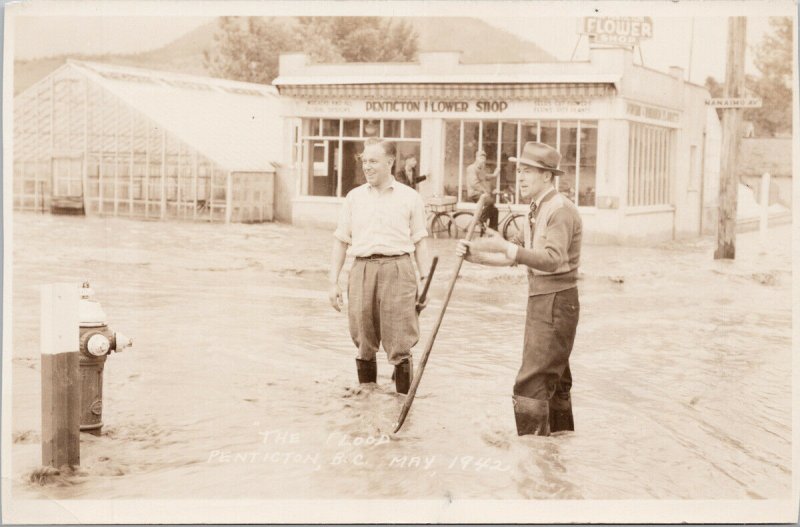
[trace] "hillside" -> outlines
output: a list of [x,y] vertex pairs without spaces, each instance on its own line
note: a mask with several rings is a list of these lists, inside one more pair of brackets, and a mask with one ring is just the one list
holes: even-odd
[[[406,18],[412,23],[419,37],[419,51],[462,50],[462,63],[524,62],[546,62],[556,60],[534,43],[526,41],[477,19],[463,17],[433,18]],[[14,94],[21,92],[66,62],[68,58],[207,76],[203,63],[203,52],[212,48],[217,24],[213,22],[199,27],[161,48],[143,53],[124,55],[67,55],[15,62]]]

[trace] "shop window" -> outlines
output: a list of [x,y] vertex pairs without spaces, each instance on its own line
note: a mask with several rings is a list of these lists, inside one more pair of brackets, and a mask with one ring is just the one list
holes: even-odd
[[361,134],[360,131],[361,120],[343,120],[343,135],[346,137],[360,137]]
[[416,172],[419,177],[420,163],[420,139],[408,137],[409,133],[419,135],[420,121],[383,120],[379,119],[314,119],[304,119],[302,127],[302,136],[300,142],[304,147],[297,150],[303,156],[304,194],[312,196],[343,197],[352,189],[366,182],[358,156],[362,152],[364,139],[368,137],[385,137],[396,142],[398,156],[393,169],[395,173],[404,167],[406,159],[413,157],[417,160]]
[[562,155],[561,167],[566,173],[558,179],[558,187],[560,191],[581,206],[595,206],[596,157],[597,143],[597,124],[593,121],[538,121],[534,120],[510,121],[449,121],[445,122],[444,183],[445,194],[458,197],[460,202],[467,201],[466,168],[475,161],[475,154],[482,149],[487,155],[485,172],[492,173],[499,165],[500,171],[494,188],[501,202],[520,203],[516,166],[508,158],[517,156],[525,142],[538,140],[557,148]]
[[322,135],[326,137],[338,137],[340,134],[340,128],[339,130],[340,123],[340,119],[324,119],[322,122]]
[[671,187],[673,176],[673,165],[674,131],[668,128],[631,122],[629,139],[628,206],[644,206],[670,204],[672,200]]
[[363,127],[363,137],[379,137],[381,132],[380,130],[381,126],[380,120],[365,120]]
[[597,137],[597,128],[596,124],[582,122],[580,128],[579,141],[579,154],[580,162],[578,165],[579,170],[578,179],[579,199],[578,206],[596,206],[596,177]]
[[444,164],[443,186],[445,195],[454,196],[458,196],[459,182],[459,175],[462,170],[461,164],[462,158],[460,154],[461,138],[460,133],[462,128],[460,122],[456,121],[450,121],[445,123],[445,141]]
[[403,123],[403,138],[421,138],[421,120],[405,120]]
[[516,183],[516,165],[508,160],[517,155],[517,138],[519,125],[517,121],[501,121],[499,125],[500,126],[499,135],[500,141],[498,145],[499,157],[499,161],[501,170],[497,181],[496,191],[500,193],[500,198],[501,202],[513,203],[518,202],[518,187]]
[[383,138],[401,138],[401,120],[383,120]]

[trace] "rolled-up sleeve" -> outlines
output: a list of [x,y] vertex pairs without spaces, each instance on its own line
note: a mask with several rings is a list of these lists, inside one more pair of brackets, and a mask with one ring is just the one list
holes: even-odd
[[415,201],[411,212],[410,227],[411,237],[414,245],[422,239],[428,236],[428,232],[426,226],[426,218],[425,214],[424,203],[420,195],[415,195]]
[[334,233],[335,238],[349,245],[352,244],[352,217],[350,199],[349,197],[345,199],[340,212],[337,227]]

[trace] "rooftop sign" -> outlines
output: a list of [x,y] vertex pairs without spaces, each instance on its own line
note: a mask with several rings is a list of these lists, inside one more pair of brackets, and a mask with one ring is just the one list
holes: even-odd
[[653,25],[651,17],[583,17],[579,33],[588,35],[590,43],[631,46],[638,45],[640,40],[653,38]]

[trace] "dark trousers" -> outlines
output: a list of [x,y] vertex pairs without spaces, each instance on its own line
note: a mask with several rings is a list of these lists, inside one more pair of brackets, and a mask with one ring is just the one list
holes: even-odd
[[[498,224],[499,212],[494,203],[494,199],[490,199],[489,203],[487,205],[484,209],[484,213],[480,219],[481,222],[485,222],[488,218],[489,228],[496,230],[498,229]],[[479,200],[480,196],[473,196],[469,198],[469,200],[476,203]]]
[[572,384],[572,378],[569,366],[569,357],[573,346],[580,310],[578,288],[574,287],[563,291],[541,295],[529,296],[527,310],[522,363],[514,385],[514,394],[540,400],[550,401],[551,406],[558,409],[570,407],[570,391]]

